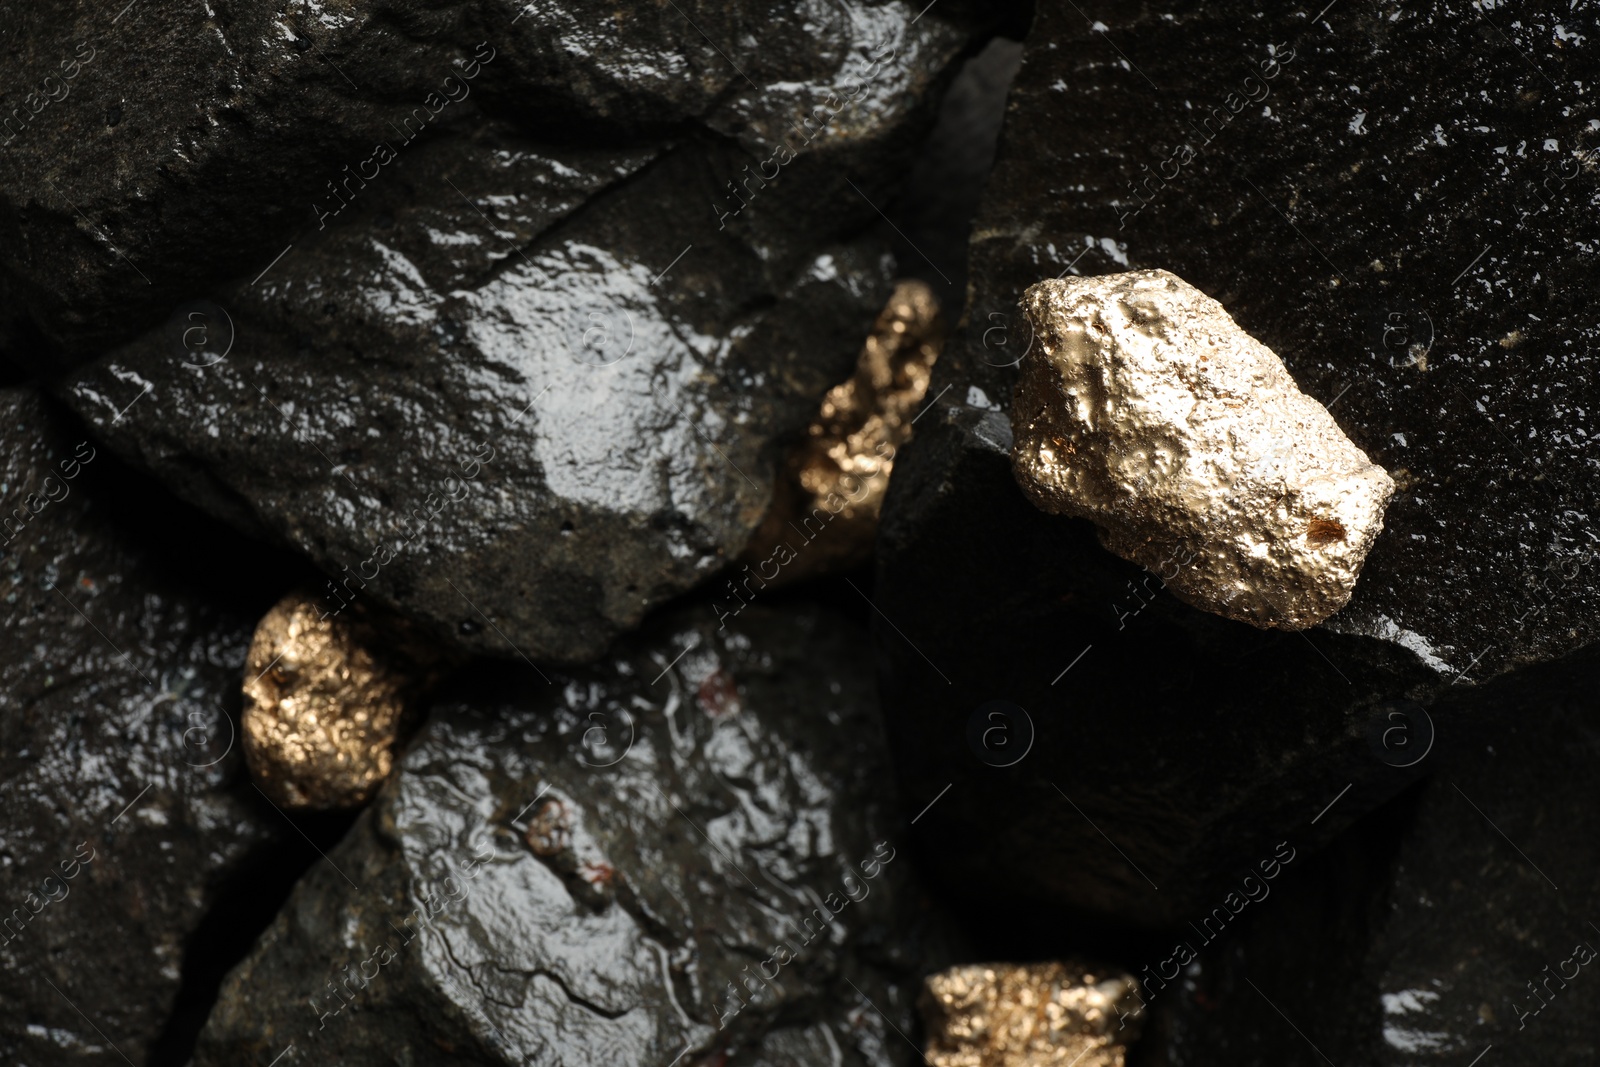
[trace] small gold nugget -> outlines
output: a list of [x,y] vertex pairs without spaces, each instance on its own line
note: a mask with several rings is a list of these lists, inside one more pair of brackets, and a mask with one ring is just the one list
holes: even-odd
[[918,1006],[928,1033],[927,1062],[936,1067],[1123,1067],[1128,1044],[1137,1036],[1142,1016],[1133,977],[1068,961],[1025,965],[995,964],[961,966],[927,977]]
[[276,804],[295,809],[338,809],[358,806],[368,801],[392,770],[394,744],[411,721],[427,688],[435,681],[441,657],[424,643],[405,634],[398,623],[380,622],[359,604],[327,616],[322,602],[310,595],[295,592],[277,603],[258,624],[247,658],[244,674],[243,742],[246,761],[255,782]]
[[777,584],[849,568],[870,557],[895,454],[911,438],[912,422],[928,388],[932,370],[945,338],[937,300],[923,282],[899,282],[863,346],[854,376],[829,390],[803,442],[791,453],[775,487],[773,506],[741,557],[756,566],[771,559],[780,542],[797,552],[769,581]]

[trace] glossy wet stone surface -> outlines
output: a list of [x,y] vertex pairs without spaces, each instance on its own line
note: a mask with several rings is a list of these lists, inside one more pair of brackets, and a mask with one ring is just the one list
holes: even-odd
[[703,607],[662,619],[591,670],[568,673],[507,669],[440,705],[392,780],[345,841],[305,878],[254,954],[231,975],[202,1040],[196,1066],[271,1059],[293,1046],[281,1062],[546,1064],[797,1063],[889,1064],[916,1059],[903,1037],[936,925],[907,882],[909,865],[899,849],[864,634],[835,616],[802,607],[779,615],[756,607],[721,632]]
[[[764,159],[790,122],[868,69],[862,48],[889,39],[907,64],[877,69],[858,95],[865,104],[829,125],[829,148],[851,158],[881,124],[917,105],[922,82],[953,38],[939,11],[911,26],[912,5],[854,6],[823,12],[801,2],[768,11],[694,3],[643,9],[622,20],[603,4],[481,1],[437,9],[406,3],[356,3],[332,11],[312,4],[224,13],[163,0],[145,0],[129,10],[49,13],[18,7],[4,51],[15,93],[8,93],[0,183],[10,235],[4,259],[7,353],[38,367],[82,360],[161,322],[175,305],[207,294],[220,278],[252,278],[289,243],[340,202],[329,187],[373,157],[375,143],[471,127],[483,112],[511,116],[540,141],[664,143],[700,127],[753,152],[742,164]],[[710,217],[708,199],[676,210]],[[816,186],[785,192],[791,200],[816,196]]]
[[[274,211],[285,192],[250,201],[212,240],[247,229],[228,260],[173,294],[164,326],[124,313],[104,320],[123,330],[93,346],[101,357],[60,384],[62,393],[114,446],[211,512],[308,555],[337,582],[428,621],[438,636],[474,651],[566,661],[590,659],[652,608],[729,564],[767,510],[782,439],[800,433],[827,388],[843,380],[892,280],[877,204],[889,203],[968,29],[900,4],[836,11],[822,33],[792,34],[750,64],[750,83],[730,69],[685,81],[685,59],[706,44],[678,12],[622,22],[597,14],[581,77],[541,34],[584,13],[536,5],[480,46],[465,12],[440,13],[433,44],[383,52],[358,24],[383,20],[363,13],[329,32],[363,57],[349,77],[394,86],[379,104],[322,83],[306,92],[331,107],[324,135],[343,147],[315,154],[315,138],[298,138],[287,156],[257,163],[229,124],[207,151],[251,162],[303,196],[298,214]],[[92,187],[75,198],[92,221],[134,192]],[[734,10],[700,25],[754,46]],[[697,39],[691,44],[645,27],[671,16]],[[209,190],[169,209],[187,220],[218,194]],[[798,8],[762,28],[775,36],[811,16]],[[660,93],[646,70],[653,55],[673,91]],[[70,328],[40,303],[41,332]],[[141,310],[165,299],[133,280]],[[430,102],[414,121],[401,99]],[[76,296],[74,308],[116,307]]]
[[[1108,1059],[1148,1067],[1302,1063],[1514,1067],[1594,1061],[1595,891],[1592,409],[1600,120],[1591,119],[1594,13],[1574,4],[1315,5],[1043,3],[1035,15],[963,0],[612,7],[581,0],[222,7],[142,0],[123,9],[8,10],[0,63],[0,381],[38,384],[0,393],[0,613],[0,1061],[18,1064],[783,1067]],[[1186,606],[1147,556],[1108,554],[1088,521],[1040,512],[1012,476],[1018,364],[1040,353],[1016,302],[1033,283],[1166,269],[1218,302],[1397,484],[1349,605],[1303,632],[1266,632]],[[275,811],[241,763],[238,693],[274,669],[269,646],[244,670],[252,627],[290,590],[308,588],[328,610],[398,612],[455,672],[417,734],[360,738],[364,771],[335,800],[367,806],[333,818]],[[883,472],[855,447],[878,416],[840,391],[894,284],[930,284],[957,333],[892,413],[916,432],[898,439],[873,566],[783,590],[741,574],[813,421],[833,471]],[[1141,986],[1073,1031],[1074,959]],[[918,997],[942,987],[950,1013],[917,1018]]]
[[242,755],[234,742],[238,673],[249,637],[249,620],[207,598],[145,543],[120,531],[128,512],[111,510],[101,500],[111,458],[31,389],[0,390],[0,489],[6,508],[5,543],[0,555],[4,624],[0,629],[0,1002],[0,1060],[34,1066],[144,1062],[167,1027],[182,980],[189,938],[256,849],[289,831],[265,805],[252,804],[234,789]]
[[[1165,18],[1099,4],[1041,8],[1027,46],[971,248],[972,291],[964,337],[946,346],[929,391],[944,398],[897,461],[879,538],[878,628],[888,720],[909,814],[952,786],[916,828],[941,883],[975,903],[1003,889],[1053,909],[1159,926],[1197,915],[1285,836],[1314,849],[1427,768],[1384,746],[1391,714],[1441,736],[1484,710],[1464,694],[1517,663],[1555,659],[1588,643],[1584,422],[1591,377],[1578,369],[1592,270],[1581,211],[1513,212],[1519,179],[1587,142],[1578,105],[1589,38],[1563,40],[1542,12],[1515,29],[1516,44],[1555,84],[1546,84],[1483,20],[1513,34],[1508,19],[1457,5],[1431,12],[1334,10],[1314,29],[1302,13],[1187,5]],[[1191,610],[1163,591],[1160,576],[1112,559],[1083,521],[1039,515],[1009,483],[1009,397],[1031,339],[1016,302],[1041,277],[1166,268],[1218,299],[1241,326],[1280,355],[1302,390],[1330,408],[1351,441],[1394,475],[1398,488],[1349,607],[1305,634],[1264,634]],[[1127,185],[1196,135],[1204,107],[1267,85],[1272,95],[1242,110],[1120,231],[1117,208],[1138,208]],[[1025,759],[972,747],[971,719],[993,699],[1022,707],[1009,736],[1034,731]],[[1562,185],[1563,203],[1584,203],[1589,184]],[[1312,827],[1310,820],[1348,785],[1343,801]],[[1433,343],[1423,344],[1421,312],[1433,316]],[[1532,259],[1505,251],[1537,245]]]

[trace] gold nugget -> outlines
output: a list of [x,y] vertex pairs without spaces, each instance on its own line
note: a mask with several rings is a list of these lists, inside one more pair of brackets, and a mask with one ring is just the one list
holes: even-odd
[[1025,965],[997,964],[959,966],[926,978],[918,1006],[929,1035],[926,1060],[934,1067],[1123,1067],[1128,1044],[1136,1037],[1141,1016],[1133,977],[1068,961]]
[[911,423],[928,389],[932,367],[942,347],[945,332],[937,300],[927,285],[917,281],[900,281],[865,342],[853,377],[829,390],[803,441],[791,452],[775,486],[773,506],[741,557],[753,565],[772,560],[780,542],[796,551],[782,554],[769,584],[782,584],[855,566],[870,556],[895,454],[911,438]]
[[1105,548],[1154,572],[1178,598],[1204,610],[1263,628],[1304,629],[1320,623],[1348,603],[1395,486],[1388,474],[1348,439],[1325,408],[1300,390],[1277,355],[1238,326],[1218,302],[1166,271],[1145,270],[1107,276],[1044,281],[1028,289],[1021,302],[1034,331],[1034,345],[1022,364],[1012,408],[1014,474],[1039,509],[1092,520]]
[[412,721],[427,688],[436,680],[442,658],[431,647],[409,635],[402,627],[357,603],[331,616],[315,597],[297,592],[278,602],[258,624],[247,658],[244,674],[243,742],[246,761],[255,782],[275,803],[294,809],[335,809],[359,806],[368,801],[392,770],[395,744]]

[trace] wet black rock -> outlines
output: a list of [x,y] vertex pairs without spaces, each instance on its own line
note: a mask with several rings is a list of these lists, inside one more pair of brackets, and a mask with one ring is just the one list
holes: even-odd
[[[761,14],[759,28],[741,8],[686,12],[729,56],[723,59],[672,6],[629,17],[540,3],[407,16],[428,24],[428,47],[398,15],[374,9],[312,33],[314,47],[297,53],[291,29],[260,27],[261,44],[295,70],[292,80],[249,82],[262,110],[284,105],[290,84],[307,96],[291,154],[263,156],[243,117],[205,132],[205,152],[270,175],[280,188],[164,194],[163,220],[209,219],[232,254],[208,273],[150,289],[134,279],[127,299],[174,309],[169,320],[74,373],[62,391],[100,435],[203,508],[306,554],[343,587],[328,597],[370,596],[429,621],[439,636],[475,651],[572,662],[590,659],[655,606],[728,565],[765,513],[784,440],[800,433],[826,389],[848,375],[861,340],[887,295],[892,267],[877,206],[889,203],[970,29],[903,4],[844,6],[814,25],[805,10]],[[108,320],[95,339],[132,338],[138,315],[55,282],[62,298]],[[76,198],[92,221],[138,195],[88,173]],[[220,195],[238,215],[223,225],[199,205]],[[61,325],[45,302],[35,306],[42,333]]]
[[[944,395],[898,463],[879,539],[886,710],[909,811],[956,784],[917,826],[945,883],[974,898],[1004,887],[1037,901],[1154,926],[1190,917],[1345,787],[1352,792],[1300,840],[1312,849],[1425,770],[1423,737],[1466,727],[1465,693],[1501,672],[1561,657],[1589,644],[1594,565],[1585,526],[1597,503],[1586,445],[1593,378],[1582,371],[1595,277],[1591,143],[1583,106],[1592,34],[1544,13],[1510,20],[1456,2],[1420,12],[1396,5],[1268,14],[1244,4],[1182,4],[1160,15],[1134,5],[1041,5],[1028,41],[972,244],[966,336],[946,348],[929,395]],[[1031,340],[1015,302],[1039,278],[1158,266],[1215,296],[1401,485],[1349,608],[1307,634],[1264,633],[1190,610],[1161,592],[1162,579],[1105,554],[1084,523],[1041,515],[1023,500],[1006,467],[1011,386]],[[1023,761],[998,768],[1020,749],[974,752],[967,739],[974,713],[990,699],[1021,706],[1036,735]],[[1015,713],[974,731],[997,747],[1027,725]],[[1551,167],[1578,174],[1526,192]]]
[[1466,1065],[1492,1047],[1485,1059],[1511,1066],[1592,1062],[1600,1052],[1600,1017],[1593,1009],[1600,984],[1600,823],[1591,767],[1600,753],[1600,723],[1589,695],[1599,666],[1587,655],[1583,668],[1529,700],[1526,684],[1491,686],[1501,725],[1441,746],[1431,779],[1361,822],[1324,854],[1282,880],[1280,889],[1210,946],[1192,929],[1173,932],[1199,951],[1187,974],[1150,994],[1147,1067],[1199,1067],[1246,1062],[1298,1062],[1322,1054],[1335,1063]]
[[289,827],[274,824],[271,810],[239,798],[233,788],[242,755],[234,739],[239,667],[250,635],[250,620],[199,594],[142,545],[121,533],[119,515],[100,501],[112,458],[88,441],[31,389],[0,390],[0,493],[4,504],[0,646],[0,1003],[0,1061],[33,1066],[161,1062],[147,1059],[168,1027],[185,973],[191,941],[225,886]]
[[911,891],[897,835],[865,633],[837,617],[802,607],[777,614],[754,606],[723,630],[703,606],[656,623],[593,668],[544,676],[511,665],[441,704],[384,791],[344,842],[304,879],[253,955],[230,976],[200,1044],[195,1067],[243,1062],[378,1064],[530,1064],[903,1063],[916,1056],[905,1040],[924,955],[938,930]]
[[[862,50],[888,41],[899,63],[875,72],[867,96],[834,127],[828,154],[853,159],[905,120],[959,34],[936,11],[914,24],[911,6],[852,4],[821,17],[805,3],[775,9],[694,3],[643,8],[622,19],[602,3],[477,0],[444,8],[371,0],[326,13],[319,9],[214,11],[165,0],[145,0],[119,11],[43,12],[20,4],[9,10],[3,61],[14,74],[0,118],[0,192],[7,238],[0,246],[9,352],[39,364],[89,357],[164,318],[167,310],[210,289],[221,278],[252,277],[297,234],[364,187],[358,176],[377,145],[461,130],[486,112],[507,117],[544,143],[669,143],[700,130],[758,151],[867,67]],[[818,194],[795,182],[784,197],[806,199]],[[696,200],[691,213],[710,215],[709,201]]]

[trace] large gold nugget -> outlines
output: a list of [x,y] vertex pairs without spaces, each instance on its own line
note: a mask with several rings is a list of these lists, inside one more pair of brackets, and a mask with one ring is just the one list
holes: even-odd
[[338,809],[358,806],[368,801],[392,770],[394,747],[440,662],[433,650],[401,633],[396,625],[380,625],[359,604],[330,615],[326,602],[298,592],[279,601],[258,624],[247,658],[244,676],[243,738],[246,761],[254,781],[275,803],[294,809]]
[[1123,1067],[1128,1043],[1136,1037],[1141,1013],[1134,979],[1127,975],[1093,969],[1079,963],[1060,962],[1024,965],[995,964],[959,966],[926,978],[919,1006],[928,1034],[927,1062],[934,1067]]
[[1146,270],[1099,277],[1050,280],[1029,287],[1021,303],[1035,333],[1012,403],[1014,473],[1024,491],[1042,511],[1091,519],[1107,549],[1158,574],[1176,596],[1196,607],[1263,628],[1304,629],[1323,621],[1348,603],[1395,486],[1391,478],[1347,438],[1325,408],[1301,392],[1276,354],[1240,329],[1218,302],[1166,271]]

